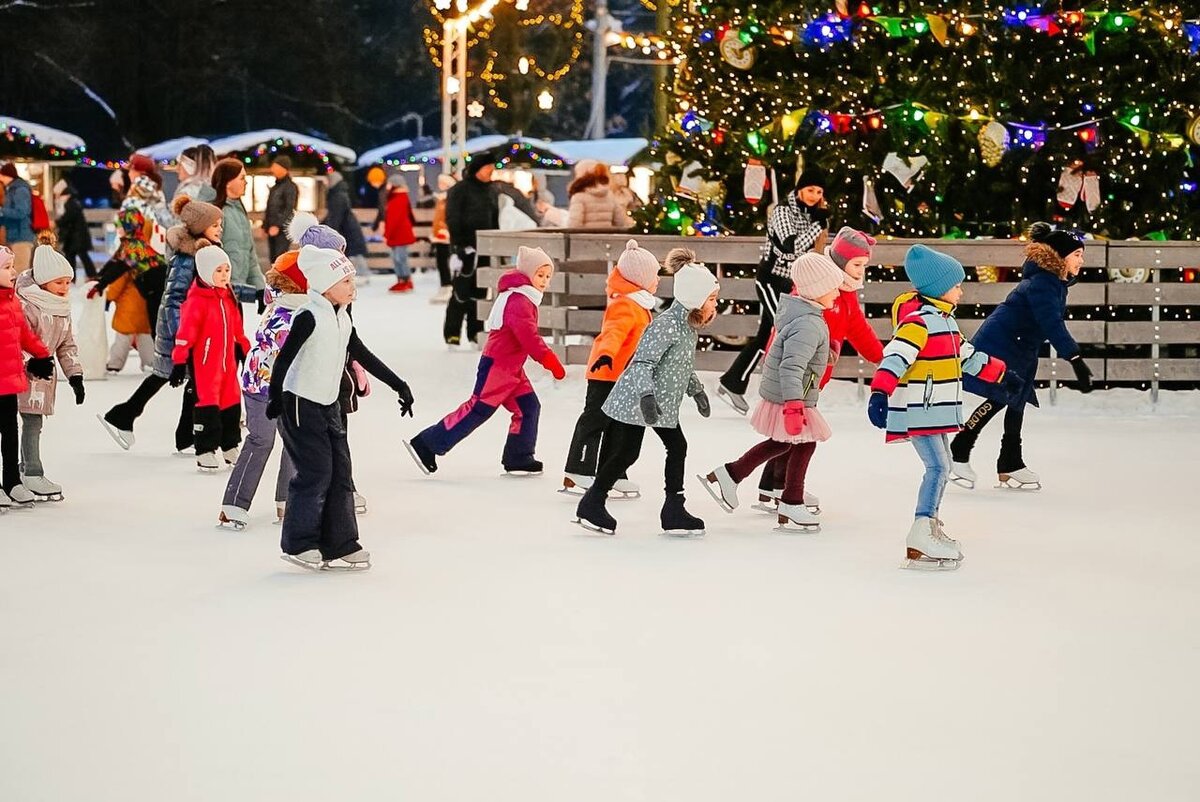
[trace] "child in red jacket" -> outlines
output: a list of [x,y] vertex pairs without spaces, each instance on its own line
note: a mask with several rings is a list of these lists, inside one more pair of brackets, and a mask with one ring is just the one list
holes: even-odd
[[414,289],[408,262],[408,247],[416,241],[414,231],[415,223],[406,183],[402,174],[396,173],[388,177],[388,194],[385,219],[385,242],[391,249],[396,282],[388,291],[392,293],[407,293]]
[[[15,291],[17,272],[15,268],[15,254],[8,248],[0,245],[0,512],[4,512],[14,503],[23,506],[31,506],[36,498],[21,482],[18,452],[18,395],[28,390],[28,374],[47,381],[53,377],[54,365],[48,349],[29,326]],[[30,353],[32,357],[26,366],[22,353]]]
[[170,379],[171,386],[178,387],[185,383],[190,363],[197,395],[194,413],[195,448],[198,468],[203,472],[215,472],[222,466],[216,452],[220,446],[226,463],[231,466],[237,463],[240,442],[241,390],[237,366],[249,351],[249,343],[244,333],[240,307],[230,288],[231,278],[230,258],[221,247],[210,245],[196,251],[196,278],[181,308],[180,322],[172,357],[174,366]]
[[553,260],[541,249],[521,246],[517,255],[516,268],[505,273],[500,279],[498,295],[484,327],[489,333],[480,361],[473,395],[454,412],[404,443],[422,471],[429,475],[437,470],[436,456],[443,455],[486,421],[503,405],[512,414],[512,420],[501,462],[506,473],[520,476],[541,475],[543,466],[534,456],[541,405],[523,368],[526,359],[533,358],[560,380],[566,376],[562,364],[538,333],[538,307],[553,275]]
[[[818,387],[823,390],[831,379],[844,342],[849,341],[859,356],[871,363],[878,364],[883,357],[883,345],[865,318],[858,296],[864,285],[865,269],[870,260],[876,240],[865,233],[849,227],[843,227],[823,253],[843,271],[844,277],[839,294],[832,307],[824,312],[824,318],[829,330],[829,361]],[[765,466],[760,480],[758,501],[752,508],[773,514],[777,511],[780,495],[784,486],[786,459],[775,458]],[[819,498],[814,494],[805,492],[805,505],[814,513],[819,512]]]

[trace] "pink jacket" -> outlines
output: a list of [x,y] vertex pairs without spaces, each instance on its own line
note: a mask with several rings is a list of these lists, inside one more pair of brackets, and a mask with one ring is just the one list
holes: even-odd
[[[57,359],[58,364],[67,378],[83,375],[83,369],[78,357],[78,350],[73,336],[70,303],[69,299],[54,295],[40,288],[34,281],[30,272],[26,271],[17,279],[17,294],[21,301],[26,321],[31,329]],[[54,413],[58,372],[57,369],[51,379],[47,380],[29,376],[29,388],[19,395],[18,404],[20,413],[48,416]]]
[[[521,373],[526,359],[531,358],[540,363],[556,358],[538,332],[538,309],[531,300],[519,294],[514,294],[509,300],[505,309],[502,327],[489,333],[482,357],[493,359],[493,371]],[[530,278],[515,270],[510,270],[501,277],[498,284],[498,293],[532,284]]]

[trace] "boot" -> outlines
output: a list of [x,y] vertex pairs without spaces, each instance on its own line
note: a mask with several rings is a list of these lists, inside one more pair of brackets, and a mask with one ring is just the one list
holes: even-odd
[[96,416],[106,431],[122,449],[129,450],[136,440],[132,429],[133,423],[132,418],[118,411],[121,404],[104,414]]
[[40,501],[63,501],[63,490],[61,486],[49,480],[44,476],[28,476],[23,478],[23,485]]
[[196,462],[199,471],[205,473],[216,473],[222,466],[222,461],[215,452],[208,452],[206,453],[198,454]]
[[438,468],[435,455],[423,442],[418,435],[411,440],[402,440],[404,446],[423,473],[429,475],[436,472]]
[[224,450],[223,457],[226,464],[232,467],[236,465],[240,455],[240,449],[236,447]]
[[926,517],[919,517],[914,520],[906,540],[906,565],[902,567],[930,570],[955,570],[962,558],[961,551],[940,532],[936,520]]
[[297,555],[281,554],[281,559],[288,562],[311,571],[320,571],[324,565],[324,561],[319,551],[314,548]]
[[34,505],[36,498],[33,493],[22,484],[17,484],[6,492],[14,507],[24,507],[28,508]]
[[371,568],[370,554],[366,549],[360,550],[336,559],[323,561],[321,569],[331,571],[356,571],[367,570]]
[[589,489],[577,506],[575,523],[589,530],[611,535],[615,533],[617,522],[607,511],[605,507],[605,498],[600,496],[593,489]]
[[704,488],[712,497],[726,512],[731,513],[738,507],[737,487],[738,483],[733,480],[726,466],[721,465],[706,475],[698,476]]
[[505,473],[511,476],[521,477],[528,476],[540,476],[543,472],[543,463],[533,458],[526,463],[518,465],[505,465],[504,468]]
[[778,525],[776,531],[787,533],[815,533],[820,531],[820,521],[809,509],[804,503],[798,504],[789,504],[781,501],[778,507],[777,514]]
[[705,535],[704,521],[688,513],[684,506],[685,502],[683,493],[674,493],[667,496],[660,514],[660,520],[664,535],[687,537]]

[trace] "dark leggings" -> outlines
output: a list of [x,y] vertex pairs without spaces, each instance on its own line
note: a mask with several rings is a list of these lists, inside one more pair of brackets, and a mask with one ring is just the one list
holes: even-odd
[[[598,467],[610,454],[611,428],[613,421],[603,412],[602,408],[616,382],[588,379],[584,409],[577,421],[566,461],[565,472],[587,476],[595,476]],[[627,478],[623,475],[617,478]]]
[[2,462],[2,478],[0,478],[0,487],[7,493],[20,483],[18,425],[18,397],[15,393],[9,395],[0,395],[0,462]]
[[951,441],[951,453],[955,462],[968,462],[982,428],[1003,410],[1004,414],[1004,429],[997,464],[997,473],[1009,473],[1025,467],[1022,451],[1022,432],[1025,403],[1010,406],[991,400],[985,400],[971,415],[960,432]]
[[749,476],[760,464],[769,463],[763,477],[771,473],[778,483],[773,486],[783,488],[781,503],[797,505],[804,501],[804,488],[807,470],[816,447],[814,442],[792,444],[768,439],[753,447],[737,460],[726,465],[732,479],[739,483]]
[[[104,416],[109,423],[120,429],[132,431],[137,418],[142,415],[148,402],[168,383],[167,379],[152,374],[145,377],[128,400],[111,408]],[[183,450],[193,445],[194,410],[196,398],[194,382],[190,378],[184,389],[179,418],[175,434],[175,445],[177,450]]]
[[[611,439],[611,451],[601,463],[589,494],[604,499],[615,484],[638,459],[647,427],[613,421],[605,439]],[[664,489],[667,496],[683,492],[687,442],[681,428],[653,427],[654,431],[662,442],[666,450],[666,458],[664,474]]]

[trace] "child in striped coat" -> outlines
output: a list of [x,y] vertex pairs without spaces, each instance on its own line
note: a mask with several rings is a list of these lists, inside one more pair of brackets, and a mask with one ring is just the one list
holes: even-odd
[[956,568],[963,555],[956,542],[945,533],[938,515],[950,469],[951,460],[947,435],[957,433],[963,427],[962,380],[964,371],[986,382],[1002,384],[1008,395],[1019,394],[1024,385],[1020,378],[1007,372],[1003,362],[976,349],[962,337],[953,312],[963,293],[964,268],[956,259],[919,244],[912,247],[905,257],[905,273],[917,292],[901,294],[893,305],[894,333],[873,380],[868,412],[872,424],[886,431],[887,443],[910,440],[925,466],[914,519],[907,538],[908,567]]

